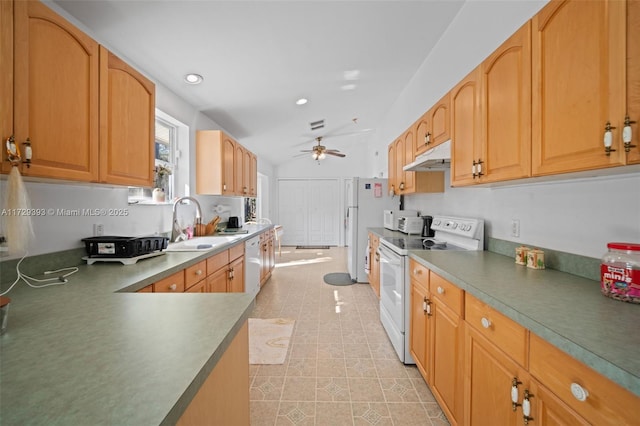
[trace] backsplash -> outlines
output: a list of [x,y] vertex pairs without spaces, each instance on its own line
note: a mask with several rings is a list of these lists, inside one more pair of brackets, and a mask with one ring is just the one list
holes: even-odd
[[596,281],[600,281],[600,259],[577,255],[563,252],[543,247],[539,247],[524,243],[517,243],[509,241],[492,238],[485,238],[486,250],[492,252],[512,257],[515,263],[515,248],[522,245],[532,248],[537,248],[544,251],[544,259],[545,267]]

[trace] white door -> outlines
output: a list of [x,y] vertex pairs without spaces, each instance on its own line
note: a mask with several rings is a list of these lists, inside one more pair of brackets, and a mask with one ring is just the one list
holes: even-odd
[[338,246],[341,219],[340,210],[340,188],[338,179],[283,179],[278,181],[279,217],[279,222],[284,229],[282,244],[287,245],[327,245]]

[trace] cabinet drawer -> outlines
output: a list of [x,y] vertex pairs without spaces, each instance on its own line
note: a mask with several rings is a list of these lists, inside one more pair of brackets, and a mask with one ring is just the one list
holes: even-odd
[[410,258],[410,270],[409,268],[410,275],[410,279],[425,291],[425,294],[428,290],[429,286],[429,270],[424,266],[418,263],[415,259]]
[[451,283],[432,271],[430,271],[429,286],[429,290],[432,296],[437,298],[454,311],[457,315],[462,315],[464,302],[464,291]]
[[[579,413],[590,423],[596,425],[606,424],[617,425],[626,425],[637,424],[640,414],[640,398],[634,395],[579,361],[532,333],[530,339],[530,373],[564,402]],[[589,393],[584,401],[578,400],[572,393],[572,384],[578,385]]]
[[222,252],[212,256],[206,259],[207,275],[211,275],[212,274],[221,268],[227,266],[229,262],[229,252],[230,251],[226,250]]
[[184,270],[185,280],[185,288],[189,288],[207,276],[207,264],[206,259],[202,261],[189,267]]
[[525,367],[527,366],[528,342],[528,330],[518,324],[495,310],[466,292],[465,299],[465,319],[467,323],[491,341],[516,362]]
[[153,292],[153,284],[151,284],[136,291],[142,293]]
[[163,279],[153,284],[153,292],[174,292],[179,293],[185,291],[184,271],[180,271],[170,276]]
[[234,246],[229,249],[229,262],[231,262],[239,257],[244,255],[245,244],[244,243],[240,243],[240,244]]

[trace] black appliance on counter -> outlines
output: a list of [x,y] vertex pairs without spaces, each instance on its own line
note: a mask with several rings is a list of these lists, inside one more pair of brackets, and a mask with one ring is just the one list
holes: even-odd
[[421,216],[423,220],[423,223],[421,236],[424,237],[434,237],[436,232],[432,230],[431,227],[433,221],[433,217],[428,215],[426,216]]
[[85,244],[86,253],[89,258],[130,258],[149,254],[155,252],[159,252],[166,248],[168,244],[168,238],[159,236],[139,237],[111,236],[100,236],[81,239]]

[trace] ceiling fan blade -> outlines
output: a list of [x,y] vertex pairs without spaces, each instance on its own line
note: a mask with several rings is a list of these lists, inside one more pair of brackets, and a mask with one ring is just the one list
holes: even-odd
[[339,157],[345,157],[346,155],[347,154],[339,153],[340,152],[325,151],[325,154],[331,155]]

